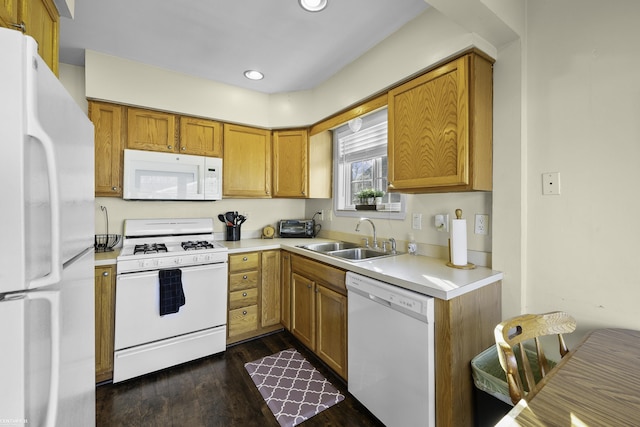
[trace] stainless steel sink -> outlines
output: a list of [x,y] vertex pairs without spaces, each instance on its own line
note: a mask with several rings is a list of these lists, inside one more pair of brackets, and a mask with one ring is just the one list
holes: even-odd
[[354,248],[346,249],[341,250],[333,251],[326,253],[329,255],[341,258],[351,261],[361,261],[376,258],[391,256],[396,254],[389,253],[367,248],[359,247]]
[[313,251],[326,253],[327,252],[336,251],[353,248],[358,248],[359,246],[358,244],[347,242],[328,242],[324,243],[317,243],[306,245],[299,246]]
[[361,246],[355,243],[347,242],[327,242],[323,243],[316,243],[298,246],[312,251],[322,253],[326,255],[332,256],[353,262],[361,261],[397,255],[401,253],[396,253],[386,252]]

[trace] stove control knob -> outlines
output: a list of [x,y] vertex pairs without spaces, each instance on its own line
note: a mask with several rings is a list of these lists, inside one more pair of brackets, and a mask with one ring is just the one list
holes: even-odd
[[177,258],[174,260],[175,264],[181,264],[182,260],[181,258]]
[[198,256],[194,256],[193,258],[193,262],[196,263],[199,261]]

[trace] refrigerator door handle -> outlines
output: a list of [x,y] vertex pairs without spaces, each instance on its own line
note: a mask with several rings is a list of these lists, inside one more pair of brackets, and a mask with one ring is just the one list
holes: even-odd
[[30,281],[28,289],[40,288],[60,282],[62,270],[61,238],[60,231],[61,224],[60,213],[60,201],[58,175],[53,141],[43,128],[38,118],[38,61],[37,52],[29,52],[28,57],[32,60],[27,64],[26,105],[26,111],[27,133],[39,142],[43,146],[46,159],[50,201],[50,213],[51,247],[50,251],[51,269],[49,273],[41,277],[36,278]]
[[50,310],[51,316],[50,323],[51,345],[51,364],[49,388],[46,417],[44,426],[49,427],[55,427],[57,415],[59,398],[60,358],[61,333],[60,316],[61,318],[60,307],[60,296],[59,291],[35,291],[24,294],[26,299],[33,300],[41,299],[47,301],[50,305]]

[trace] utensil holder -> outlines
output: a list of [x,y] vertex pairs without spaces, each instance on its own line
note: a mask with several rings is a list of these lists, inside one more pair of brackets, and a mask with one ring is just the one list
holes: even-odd
[[233,226],[227,226],[226,231],[226,240],[229,241],[239,241],[241,237],[241,232],[240,225],[235,225]]

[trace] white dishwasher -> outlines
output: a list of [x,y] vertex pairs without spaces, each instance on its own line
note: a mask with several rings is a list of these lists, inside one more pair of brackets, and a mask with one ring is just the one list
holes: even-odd
[[347,271],[346,282],[348,294],[348,391],[388,427],[435,426],[434,325],[434,303],[433,298]]

